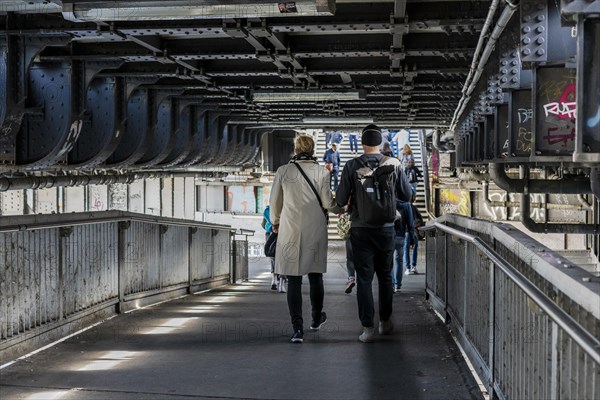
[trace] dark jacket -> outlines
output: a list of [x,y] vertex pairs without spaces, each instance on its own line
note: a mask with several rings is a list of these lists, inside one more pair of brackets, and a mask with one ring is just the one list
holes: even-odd
[[[342,174],[340,183],[336,192],[336,200],[338,205],[342,207],[348,204],[353,193],[356,189],[354,180],[356,170],[361,167],[357,157],[346,162]],[[409,201],[412,196],[412,189],[405,175],[402,170],[402,166],[398,160],[390,157],[388,162],[396,166],[395,175],[396,199],[403,201]],[[358,227],[377,228],[394,226],[393,222],[387,223],[383,225],[372,225],[362,222],[358,213],[355,207],[351,207],[351,227]],[[371,167],[375,167],[384,155],[378,154],[364,154],[359,157],[363,162]]]
[[396,205],[397,209],[400,214],[400,218],[395,224],[395,228],[397,236],[406,236],[406,233],[413,233],[415,228],[414,225],[414,221],[412,207],[411,203],[401,201],[397,201]]
[[328,149],[325,153],[323,157],[323,161],[326,163],[330,163],[333,164],[333,169],[339,169],[340,161],[340,157],[339,152],[335,151],[332,149]]
[[419,177],[421,178],[423,177],[421,171],[415,166],[411,166],[413,167],[407,167],[404,171],[410,183],[417,183]]

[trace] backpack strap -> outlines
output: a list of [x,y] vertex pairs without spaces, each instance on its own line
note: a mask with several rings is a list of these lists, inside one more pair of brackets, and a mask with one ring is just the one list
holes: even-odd
[[298,169],[303,176],[306,181],[309,185],[313,192],[317,198],[320,207],[326,216],[327,217],[328,217],[328,213],[326,209],[323,206],[319,195],[315,187],[301,167],[295,162],[292,162]]

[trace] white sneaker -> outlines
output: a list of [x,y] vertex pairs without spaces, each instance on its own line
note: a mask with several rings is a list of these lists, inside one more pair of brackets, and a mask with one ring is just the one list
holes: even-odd
[[374,341],[375,332],[374,328],[363,327],[363,333],[359,336],[359,340],[364,343],[369,343]]
[[411,271],[411,274],[418,274],[418,271],[416,267],[417,266],[413,267],[412,267],[410,271]]
[[406,275],[410,275],[411,271],[408,269],[407,269],[404,274]]
[[382,335],[388,335],[392,333],[394,328],[393,324],[390,318],[386,321],[380,321],[379,324],[379,334]]
[[286,293],[285,283],[285,279],[284,278],[280,278],[279,281],[278,289],[279,293]]

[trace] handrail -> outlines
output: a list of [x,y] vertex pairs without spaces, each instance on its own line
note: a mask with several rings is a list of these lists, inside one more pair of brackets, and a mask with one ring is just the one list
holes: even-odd
[[538,288],[513,267],[497,254],[489,245],[479,238],[448,226],[438,222],[432,221],[427,226],[419,228],[423,231],[427,231],[438,229],[471,243],[483,253],[491,260],[518,286],[545,312],[597,363],[600,364],[600,341],[583,328],[569,315],[561,309]]
[[221,230],[229,230],[232,228],[228,225],[214,224],[181,219],[153,216],[144,214],[120,211],[99,211],[94,212],[41,215],[26,215],[20,216],[2,217],[0,224],[0,233],[7,232],[13,232],[51,228],[113,222],[133,221],[167,225],[209,228]]

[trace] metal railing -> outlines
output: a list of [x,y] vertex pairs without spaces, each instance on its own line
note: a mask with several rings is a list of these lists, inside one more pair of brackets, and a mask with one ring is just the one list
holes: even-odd
[[0,221],[0,362],[40,346],[45,342],[62,337],[109,315],[199,290],[229,283],[231,275],[233,233],[229,226],[209,224],[116,211],[90,213],[4,217]]
[[425,229],[429,232],[426,244],[427,277],[426,282],[428,299],[437,311],[443,315],[493,398],[520,399],[597,399],[600,395],[600,281],[587,271],[570,265],[568,261],[511,226],[452,215],[448,215],[431,222]]

